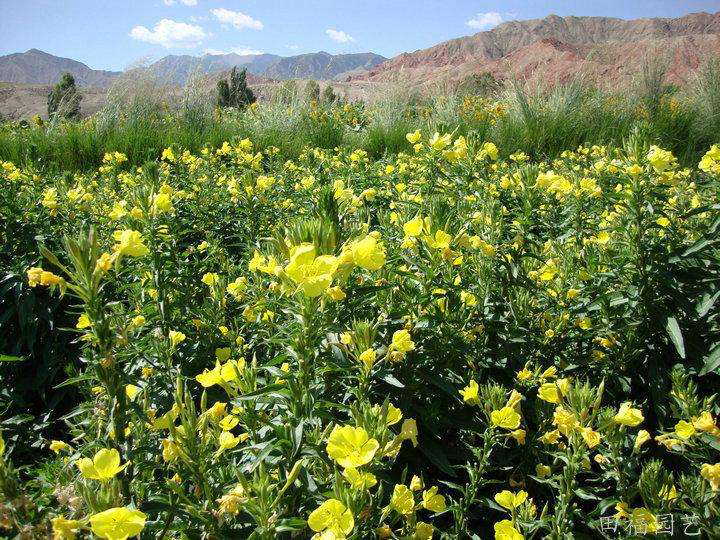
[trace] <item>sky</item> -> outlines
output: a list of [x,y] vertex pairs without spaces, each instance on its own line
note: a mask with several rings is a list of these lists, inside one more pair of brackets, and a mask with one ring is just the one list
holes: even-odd
[[675,17],[698,11],[720,12],[720,0],[595,0],[591,2],[556,0],[543,1],[395,0],[0,0],[0,56],[36,48],[52,54],[80,61],[95,69],[122,70],[134,64],[158,59],[170,54],[217,54],[231,51],[247,54],[263,52],[286,56],[323,50],[331,53],[374,52],[387,57],[428,47],[446,40],[490,29],[503,21],[540,18],[553,13],[559,15],[611,16],[627,19],[646,17]]

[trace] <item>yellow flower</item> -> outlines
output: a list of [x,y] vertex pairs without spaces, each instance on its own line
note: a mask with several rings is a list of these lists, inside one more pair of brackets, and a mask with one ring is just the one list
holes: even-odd
[[385,263],[386,256],[384,247],[382,243],[378,242],[374,236],[369,234],[362,239],[352,244],[351,248],[351,252],[354,264],[368,270],[374,271],[380,269]]
[[581,431],[581,435],[590,450],[599,444],[601,440],[600,434],[589,427],[584,427]]
[[93,533],[102,539],[111,540],[125,540],[130,537],[138,535],[143,530],[147,516],[143,513],[137,510],[124,507],[117,507],[101,512],[90,517],[90,523]]
[[396,484],[390,502],[390,507],[402,515],[409,515],[413,510],[415,503],[412,491],[406,486],[402,484]]
[[171,198],[169,194],[165,193],[157,193],[153,198],[151,208],[153,214],[158,214],[171,212],[174,210]]
[[112,478],[128,466],[128,462],[121,466],[120,464],[121,460],[119,453],[116,449],[102,449],[97,452],[92,460],[89,458],[82,458],[77,462],[77,466],[84,477],[90,479],[105,481]]
[[422,216],[417,216],[404,224],[403,228],[406,237],[415,237],[419,235],[422,231],[423,225],[423,220]]
[[525,444],[526,432],[526,431],[522,429],[518,429],[513,431],[509,434],[517,441],[517,443],[521,445]]
[[553,423],[563,435],[568,436],[577,428],[580,426],[575,415],[561,406],[558,406],[554,412]]
[[720,462],[712,465],[706,463],[702,465],[700,474],[705,479],[710,482],[713,491],[720,491]]
[[57,454],[61,452],[61,451],[68,450],[70,449],[70,445],[62,441],[56,440],[52,440],[50,444],[49,445],[49,449]]
[[369,348],[359,355],[359,359],[364,365],[367,371],[370,371],[376,359],[376,353],[374,349]]
[[229,492],[216,501],[220,504],[218,510],[220,514],[227,514],[236,515],[240,510],[240,506],[249,499],[249,498],[244,488],[241,484],[238,484]]
[[717,432],[717,427],[713,418],[709,411],[703,411],[698,418],[693,418],[693,425],[696,429],[700,431],[711,432]]
[[522,370],[517,372],[516,376],[517,380],[522,382],[523,381],[527,380],[532,377],[533,373],[525,366]]
[[219,282],[219,278],[218,274],[214,273],[205,273],[202,277],[201,279],[202,283],[206,284],[206,285],[211,287]]
[[173,346],[177,346],[178,345],[186,339],[186,338],[185,334],[179,331],[171,330],[169,332],[169,337]]
[[342,301],[346,296],[345,292],[338,286],[334,286],[327,289],[327,293],[333,301]]
[[503,490],[495,495],[494,500],[501,506],[509,510],[516,508],[525,502],[528,493],[522,490],[515,494],[514,494],[508,490]]
[[420,521],[418,521],[416,525],[415,532],[412,538],[414,540],[431,540],[433,536],[434,531],[434,527],[430,524]]
[[419,142],[421,138],[421,132],[418,128],[415,132],[411,133],[407,133],[406,136],[407,141],[411,143],[411,144],[415,144]]
[[409,485],[410,489],[413,491],[418,491],[422,489],[423,489],[423,480],[416,475],[413,475],[413,476]]
[[328,538],[336,539],[344,539],[352,530],[354,526],[354,519],[351,512],[341,501],[334,499],[328,499],[319,507],[311,513],[308,519],[308,524],[311,529],[316,532],[330,531],[334,535]]
[[321,295],[331,284],[333,277],[338,265],[337,257],[326,255],[315,257],[315,248],[312,244],[304,243],[292,248],[289,263],[284,269],[286,274],[297,284],[299,289],[308,297],[315,297]]
[[225,451],[233,448],[237,446],[241,441],[241,436],[234,436],[231,432],[227,431],[223,431],[220,435],[218,439],[218,443],[219,447],[217,454],[218,455]]
[[423,492],[423,499],[422,506],[426,509],[431,511],[437,513],[444,511],[446,507],[445,500],[444,496],[437,494],[438,489],[435,485],[429,489]]
[[80,521],[76,520],[69,520],[61,516],[51,519],[53,534],[53,540],[73,540],[76,538],[76,534],[82,525]]
[[515,528],[510,520],[503,520],[499,522],[494,524],[495,540],[523,540],[524,536]]
[[467,386],[458,392],[463,396],[463,401],[471,405],[479,405],[479,385],[475,380],[471,380],[468,386]]
[[551,473],[551,467],[541,464],[537,464],[536,467],[536,475],[539,477],[543,478],[549,476]]
[[371,473],[361,473],[355,468],[350,467],[345,469],[343,472],[343,476],[347,479],[353,489],[357,490],[364,491],[377,484],[377,478]]
[[495,426],[510,430],[513,430],[519,428],[521,416],[511,407],[506,406],[499,410],[492,411],[491,416],[491,421]]
[[417,447],[418,444],[417,437],[418,434],[416,421],[413,419],[406,419],[403,423],[401,427],[401,432],[399,436],[403,440],[410,440],[413,445],[413,447]]
[[132,399],[140,392],[141,388],[135,385],[129,384],[128,383],[125,387],[125,391],[126,395],[129,399]]
[[658,526],[657,517],[644,507],[633,509],[631,519],[634,527],[648,533],[653,533],[657,532]]
[[675,431],[676,435],[682,439],[688,439],[695,434],[695,427],[690,423],[684,420],[680,420],[675,427]]
[[632,408],[632,404],[629,402],[624,402],[621,406],[618,412],[614,417],[615,423],[631,427],[634,427],[640,424],[644,419],[642,412],[638,409]]
[[647,159],[657,173],[661,173],[668,169],[676,160],[676,159],[670,151],[665,150],[653,145],[650,149],[647,155]]
[[378,441],[374,438],[370,438],[364,428],[360,427],[347,426],[341,427],[336,426],[330,435],[326,448],[328,455],[344,468],[353,467],[358,467],[370,463],[379,447]]
[[112,266],[113,260],[112,256],[108,253],[104,253],[96,260],[96,270],[103,272],[108,272]]
[[640,430],[637,435],[636,439],[634,443],[634,450],[638,450],[641,446],[651,439],[650,433],[645,430]]
[[39,267],[32,267],[27,270],[28,285],[31,287],[35,287],[36,285],[40,284],[41,278],[43,271],[43,269]]
[[539,388],[538,393],[538,397],[544,401],[551,403],[556,404],[560,402],[560,395],[558,387],[555,383],[545,383]]
[[91,326],[91,323],[87,314],[83,313],[79,317],[76,324],[76,328],[78,329],[82,329],[87,328]]
[[140,232],[133,230],[127,229],[122,231],[116,231],[114,234],[114,238],[117,243],[114,249],[116,253],[123,255],[127,255],[135,257],[143,256],[148,254],[149,250],[143,242],[143,238]]
[[411,351],[415,349],[415,344],[411,339],[410,335],[408,331],[404,329],[394,332],[391,345],[389,350],[395,350],[404,353]]
[[429,145],[435,150],[441,150],[450,144],[451,140],[451,134],[445,134],[441,135],[436,131],[429,141]]

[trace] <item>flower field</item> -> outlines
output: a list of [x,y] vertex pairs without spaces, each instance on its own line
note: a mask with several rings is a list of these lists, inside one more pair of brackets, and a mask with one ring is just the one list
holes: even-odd
[[708,147],[700,162],[685,168],[672,154],[633,131],[620,146],[570,147],[553,160],[532,159],[520,151],[503,158],[503,149],[479,136],[417,130],[405,135],[411,150],[374,160],[363,150],[306,148],[295,160],[243,138],[193,153],[174,145],[137,168],[120,152],[108,152],[97,170],[46,174],[33,167],[0,162],[4,232],[3,329],[23,339],[2,358],[4,387],[14,387],[42,374],[53,391],[23,398],[51,404],[57,414],[28,431],[18,411],[3,417],[0,528],[8,538],[181,538],[185,539],[274,538],[496,538],[634,538],[668,533],[720,537],[720,409],[714,397],[720,386],[720,147]]

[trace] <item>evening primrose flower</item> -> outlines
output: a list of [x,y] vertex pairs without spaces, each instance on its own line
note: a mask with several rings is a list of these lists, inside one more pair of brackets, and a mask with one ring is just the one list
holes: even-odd
[[81,522],[77,520],[71,520],[67,519],[62,516],[58,516],[51,520],[53,535],[53,540],[73,540],[76,538],[76,534],[82,526]]
[[548,466],[543,464],[537,464],[536,467],[536,475],[541,478],[548,477],[551,473],[551,467]]
[[638,450],[644,444],[651,439],[650,433],[646,430],[639,430],[634,443],[634,450]]
[[591,449],[600,444],[601,439],[600,434],[589,427],[584,427],[581,431],[581,435],[587,446]]
[[169,337],[173,346],[177,346],[178,345],[186,339],[186,335],[180,331],[170,330],[169,333]]
[[370,371],[376,359],[376,353],[373,348],[369,348],[359,355],[358,359],[362,362],[365,367],[367,371]]
[[219,447],[217,453],[216,451],[216,456],[221,455],[224,451],[229,450],[237,446],[241,441],[241,437],[233,435],[230,431],[223,431],[220,435],[218,439],[218,443]]
[[409,515],[412,511],[414,509],[415,503],[412,491],[406,486],[402,484],[396,484],[394,488],[389,507],[402,515]]
[[522,490],[515,494],[508,490],[503,490],[495,495],[494,500],[501,506],[509,510],[516,508],[526,501],[528,493]]
[[361,427],[346,426],[340,427],[336,426],[330,434],[326,448],[328,455],[333,459],[342,467],[346,468],[351,467],[356,468],[371,462],[379,446],[378,440],[370,438],[365,429]]
[[686,440],[695,434],[695,428],[692,423],[690,423],[684,420],[680,420],[675,426],[675,434],[682,439]]
[[202,282],[203,283],[208,286],[211,287],[218,283],[219,281],[219,275],[216,273],[206,273],[202,276],[201,280]]
[[470,380],[469,385],[459,391],[462,397],[464,402],[470,405],[479,405],[479,387],[478,383],[474,380]]
[[114,232],[114,239],[116,242],[114,249],[117,254],[122,255],[127,255],[135,257],[140,257],[148,254],[149,250],[143,242],[143,238],[141,233],[137,231],[129,229]]
[[640,424],[645,419],[642,413],[639,409],[633,408],[631,402],[624,402],[621,406],[618,412],[614,417],[615,423],[631,427],[634,427]]
[[68,450],[71,448],[69,444],[63,441],[56,440],[52,440],[49,445],[49,449],[57,454],[59,454],[61,451]]
[[403,230],[406,237],[415,237],[421,234],[424,222],[422,216],[419,215],[407,222],[403,226]]
[[101,449],[95,455],[93,459],[87,458],[80,459],[76,464],[81,473],[85,478],[103,481],[106,481],[114,477],[128,466],[130,462],[126,462],[124,465],[120,465],[121,459],[119,453],[116,449]]
[[330,286],[338,264],[337,258],[329,255],[325,255],[316,257],[316,251],[314,245],[309,243],[304,243],[292,248],[290,252],[290,260],[284,271],[307,297],[315,297],[320,295]]
[[372,234],[368,234],[362,239],[353,243],[350,248],[354,264],[365,269],[372,271],[380,269],[385,263],[386,258],[385,249],[382,243],[377,240]]
[[553,419],[553,424],[557,426],[558,430],[567,437],[580,426],[579,425],[576,415],[569,411],[562,406],[557,406],[554,412]]
[[415,130],[417,131],[411,133],[407,133],[406,136],[407,141],[411,143],[411,144],[415,144],[419,142],[422,136],[421,133],[420,129]]
[[125,540],[130,537],[138,535],[144,528],[147,516],[138,510],[125,507],[117,507],[92,515],[89,519],[93,533],[102,539],[111,540]]
[[415,344],[412,340],[408,331],[404,329],[393,332],[392,342],[390,346],[391,351],[395,350],[404,353],[409,352],[415,349]]
[[503,520],[494,524],[495,540],[523,540],[523,536],[514,526],[512,521],[508,520]]
[[360,491],[365,491],[377,484],[377,478],[371,473],[365,473],[359,472],[356,468],[350,467],[343,470],[343,475],[351,485],[352,489]]
[[520,415],[511,407],[506,406],[501,409],[492,411],[491,416],[491,421],[495,426],[510,430],[516,430],[520,424]]
[[544,401],[551,403],[556,404],[560,402],[560,395],[558,387],[555,383],[545,383],[539,388],[538,393],[538,397]]
[[702,465],[700,473],[703,478],[710,482],[713,491],[720,491],[720,462],[713,465],[707,463]]
[[[310,514],[308,518],[308,526],[314,531],[318,533],[329,531],[332,536],[327,537],[337,540],[346,538],[351,532],[354,526],[354,519],[351,512],[341,501],[334,499],[328,499],[319,507]],[[324,534],[321,538],[327,538]]]
[[437,486],[434,486],[429,489],[423,492],[423,497],[422,506],[426,509],[436,513],[443,512],[446,507],[445,500],[444,496],[437,494],[438,489]]

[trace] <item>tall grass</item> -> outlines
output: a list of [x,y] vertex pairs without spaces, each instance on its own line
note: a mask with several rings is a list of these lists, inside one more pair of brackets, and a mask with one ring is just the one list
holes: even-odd
[[202,78],[191,77],[184,89],[173,88],[151,77],[146,70],[134,70],[115,84],[109,92],[107,106],[97,114],[78,123],[60,122],[39,128],[0,127],[0,159],[44,169],[89,170],[99,165],[105,152],[117,151],[125,153],[133,166],[158,157],[164,148],[174,145],[196,152],[205,146],[218,147],[225,141],[249,137],[259,150],[274,146],[285,159],[296,158],[307,145],[329,149],[341,146],[365,149],[373,159],[412,150],[404,134],[419,128],[427,132],[453,132],[481,140],[493,140],[505,156],[520,150],[537,159],[551,159],[566,149],[585,144],[620,145],[632,130],[644,133],[649,142],[671,149],[684,164],[693,163],[710,144],[720,141],[720,61],[714,59],[701,68],[686,88],[680,89],[666,85],[664,66],[661,62],[648,63],[633,87],[623,92],[609,92],[579,79],[550,89],[513,82],[493,96],[507,105],[506,114],[493,123],[469,119],[460,113],[463,97],[446,88],[423,92],[397,86],[372,96],[364,108],[364,122],[361,128],[345,125],[330,114],[316,115],[301,92],[287,92],[283,86],[270,98],[251,111],[217,114],[213,107],[212,90]]

